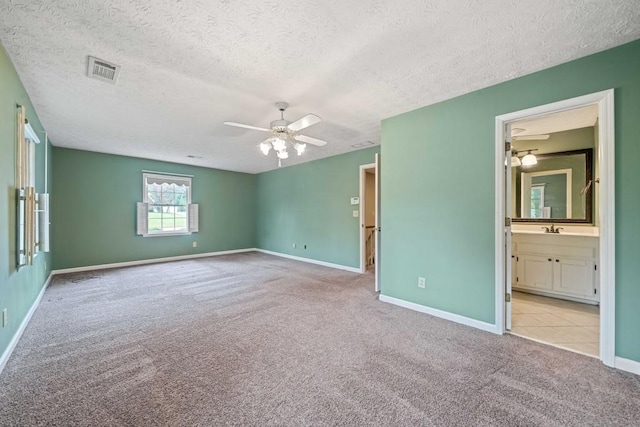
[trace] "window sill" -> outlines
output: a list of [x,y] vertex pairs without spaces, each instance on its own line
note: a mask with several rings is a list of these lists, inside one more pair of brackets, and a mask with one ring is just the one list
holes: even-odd
[[142,237],[158,237],[177,236],[182,236],[194,234],[191,232],[168,232],[166,233],[158,233],[142,234]]

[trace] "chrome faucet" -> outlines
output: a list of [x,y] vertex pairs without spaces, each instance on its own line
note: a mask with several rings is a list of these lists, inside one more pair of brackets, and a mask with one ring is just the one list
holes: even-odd
[[550,227],[542,227],[543,231],[544,229],[546,234],[547,233],[559,234],[560,230],[564,228],[562,227],[555,227],[552,223]]

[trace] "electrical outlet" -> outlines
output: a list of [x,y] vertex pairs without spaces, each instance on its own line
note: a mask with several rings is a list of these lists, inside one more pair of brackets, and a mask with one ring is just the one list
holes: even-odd
[[2,310],[2,325],[3,329],[7,324],[8,322],[7,313],[7,308],[6,308]]
[[193,241],[192,246],[194,248],[198,247],[197,246],[197,241]]
[[421,288],[425,288],[426,286],[426,281],[424,277],[418,277],[418,287]]

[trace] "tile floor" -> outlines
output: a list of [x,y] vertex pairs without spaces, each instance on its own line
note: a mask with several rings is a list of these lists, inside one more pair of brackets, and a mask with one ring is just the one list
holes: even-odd
[[514,291],[512,303],[512,333],[521,336],[534,339],[597,357],[599,357],[599,307],[591,305]]

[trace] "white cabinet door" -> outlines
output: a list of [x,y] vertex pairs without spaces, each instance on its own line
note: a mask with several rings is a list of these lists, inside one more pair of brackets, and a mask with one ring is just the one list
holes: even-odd
[[517,277],[517,286],[525,287],[543,290],[553,290],[553,259],[547,257],[525,254],[520,254],[518,257],[517,268],[518,272]]
[[512,286],[518,286],[517,279],[517,267],[516,256],[515,254],[511,256],[511,280]]
[[554,258],[554,290],[558,292],[588,298],[594,298],[595,280],[594,262],[590,260],[561,258]]

